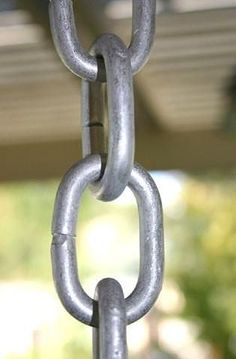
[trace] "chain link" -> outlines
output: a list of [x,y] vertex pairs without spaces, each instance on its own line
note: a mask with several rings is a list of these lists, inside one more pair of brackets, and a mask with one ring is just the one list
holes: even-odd
[[[151,309],[162,288],[164,260],[163,221],[161,200],[157,187],[150,175],[139,165],[134,163],[134,107],[132,75],[137,72],[146,61],[154,38],[156,0],[133,0],[133,29],[130,47],[127,49],[120,38],[113,34],[104,34],[97,38],[89,54],[84,50],[77,37],[71,0],[50,0],[50,14],[51,26],[55,44],[60,56],[67,67],[82,78],[81,94],[82,98],[82,150],[84,158],[73,166],[66,174],[62,180],[57,193],[54,209],[52,228],[53,239],[51,249],[53,276],[57,291],[63,305],[70,314],[80,321],[93,327],[93,349],[94,359],[127,359],[126,325],[136,321],[146,314]],[[76,234],[76,225],[81,195],[88,185],[97,198],[104,201],[110,201],[118,197],[128,185],[136,198],[139,215],[140,249],[140,263],[138,280],[133,292],[125,299],[119,283],[113,279],[107,278],[98,283],[94,299],[90,298],[84,290],[80,282],[78,273],[75,242]],[[105,106],[106,100],[103,82],[106,82],[107,95],[107,112]],[[106,111],[108,115],[108,131],[105,131],[105,117]]]
[[[104,34],[97,39],[91,50],[98,56],[102,56],[105,62],[107,85],[108,109],[108,126],[109,130],[108,141],[108,150],[104,147],[99,153],[105,156],[104,172],[101,173],[102,177],[100,181],[91,186],[98,199],[109,201],[116,199],[124,190],[128,182],[132,170],[134,158],[134,111],[133,88],[132,76],[128,51],[123,43],[116,35],[110,34]],[[96,99],[102,98],[102,88],[95,83],[83,80],[82,87],[82,139],[83,155],[86,156],[92,153],[91,147],[94,140],[99,144],[99,137],[96,141],[96,135],[101,136],[101,130],[104,129],[104,112],[99,101],[93,100],[93,96]],[[99,116],[99,122],[91,116],[91,112],[97,114],[101,112],[103,116]],[[90,133],[91,129],[93,133],[93,140],[90,139]],[[100,144],[103,144],[101,139]],[[105,135],[101,137],[104,139]]]
[[93,359],[127,359],[126,328],[127,322],[124,295],[122,289],[119,283],[115,279],[106,278],[98,283],[95,294],[95,298],[98,302],[97,313],[95,309],[95,315],[97,315],[99,324],[99,328],[93,328]]
[[[83,48],[77,35],[77,30],[75,25],[75,21],[73,9],[73,2],[70,0],[50,0],[49,10],[51,29],[55,46],[59,55],[65,66],[69,68],[71,72],[86,80],[94,81],[97,80],[99,70],[96,57],[92,56]],[[155,28],[156,0],[133,0],[133,15],[132,36],[129,51],[132,70],[133,74],[137,73],[146,62],[148,58],[154,40]]]
[[[75,243],[77,214],[82,193],[89,184],[97,180],[100,176],[102,163],[100,155],[90,155],[71,168],[64,177],[59,187],[55,203],[52,228],[53,240],[51,249],[54,279],[59,296],[63,304],[70,314],[80,321],[88,325],[94,326],[98,326],[98,323],[94,322],[93,310],[94,302],[84,291],[81,285],[78,275]],[[162,287],[163,267],[163,226],[161,200],[156,186],[150,175],[140,166],[136,164],[133,169],[131,175],[128,185],[134,194],[138,204],[140,228],[140,265],[139,276],[136,287],[133,291],[126,299],[127,322],[131,323],[139,319],[148,312],[154,303]]]

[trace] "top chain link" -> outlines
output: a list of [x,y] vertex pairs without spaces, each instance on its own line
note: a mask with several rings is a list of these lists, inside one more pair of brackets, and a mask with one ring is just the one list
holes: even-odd
[[[82,46],[77,34],[73,9],[73,2],[70,0],[50,0],[49,10],[51,29],[55,46],[59,55],[65,66],[69,68],[71,72],[86,80],[95,81],[98,79],[98,65],[96,57],[89,54]],[[129,48],[129,52],[131,61],[132,74],[137,73],[147,61],[154,40],[155,28],[156,0],[133,0],[132,36]]]

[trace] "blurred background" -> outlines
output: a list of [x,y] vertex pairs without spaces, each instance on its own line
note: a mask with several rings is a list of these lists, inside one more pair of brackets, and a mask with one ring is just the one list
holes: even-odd
[[[135,78],[136,160],[150,171],[160,190],[164,208],[166,267],[163,291],[152,311],[143,319],[128,327],[129,358],[146,359],[224,359],[236,358],[236,74],[236,0],[157,0],[157,29],[155,42],[149,62]],[[56,295],[52,280],[50,258],[50,229],[54,198],[60,179],[69,166],[81,158],[80,123],[80,80],[66,69],[60,61],[53,46],[49,29],[47,0],[0,0],[0,232],[0,359],[86,359],[91,357],[91,329],[77,322],[65,312]],[[132,291],[137,279],[139,255],[137,207],[133,197],[127,189],[120,199],[106,204],[96,201],[88,192],[84,194],[79,215],[78,238],[78,251],[79,271],[84,288],[92,297],[98,280],[104,277],[114,277],[120,281],[127,296]],[[75,0],[74,5],[80,37],[85,47],[89,47],[96,35],[106,31],[113,31],[129,44],[131,27],[132,5],[129,0]]]

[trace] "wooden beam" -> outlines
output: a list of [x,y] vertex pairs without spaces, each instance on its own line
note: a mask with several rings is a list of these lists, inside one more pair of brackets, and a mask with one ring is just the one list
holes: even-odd
[[219,170],[223,169],[236,168],[236,134],[216,130],[214,131],[207,131],[175,132],[167,132],[159,134],[154,132],[150,133],[145,132],[137,137],[136,157],[138,161],[150,170],[163,170],[178,169],[186,171],[204,171],[214,169]]
[[49,24],[48,9],[48,5],[49,1],[47,0],[33,0],[35,1],[29,0],[17,0],[17,5],[19,8],[28,10],[32,15],[35,22],[41,25],[45,28],[47,33],[49,33]]
[[[165,170],[178,169],[188,171],[203,171],[213,169],[224,170],[236,167],[236,135],[229,134],[217,131],[210,132],[206,131],[197,132],[175,133],[156,133],[153,131],[147,132],[137,133],[136,142],[136,160],[149,170]],[[24,180],[35,179],[43,179],[55,177],[61,177],[64,173],[73,163],[81,158],[81,153],[79,140],[67,140],[54,142],[0,146],[0,160],[1,166],[0,177],[0,181]]]

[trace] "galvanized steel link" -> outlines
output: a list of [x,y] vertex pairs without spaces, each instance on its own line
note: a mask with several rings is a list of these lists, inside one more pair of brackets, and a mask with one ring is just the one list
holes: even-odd
[[[93,316],[93,310],[94,302],[84,291],[79,280],[77,267],[75,241],[77,213],[79,206],[81,196],[88,184],[98,179],[101,172],[101,157],[98,155],[91,155],[74,165],[64,177],[59,187],[55,203],[52,230],[53,238],[51,250],[54,281],[55,282],[58,294],[64,306],[70,314],[83,323],[94,326],[98,326],[98,324]],[[164,258],[163,235],[163,223],[161,202],[158,190],[150,175],[138,165],[134,165],[128,185],[134,194],[138,205],[140,226],[140,265],[138,281],[134,290],[125,300],[127,316],[127,322],[131,323],[139,319],[148,312],[156,300],[162,287]]]
[[[104,170],[101,175],[101,179],[90,186],[98,199],[106,201],[110,201],[116,199],[123,191],[128,183],[133,166],[134,156],[134,109],[133,88],[132,75],[129,54],[123,42],[114,34],[103,34],[97,39],[92,48],[93,53],[97,56],[102,56],[105,64],[107,84],[108,116],[108,149],[102,148],[100,154],[106,154],[104,166]],[[90,82],[82,80],[82,137],[83,157],[92,153],[92,141],[99,142],[95,135],[105,137],[101,132],[104,128],[104,113],[102,104],[99,98],[102,98],[102,87],[96,82]],[[90,138],[91,131],[94,135]],[[95,113],[95,119],[92,117]]]
[[[77,34],[75,23],[73,8],[73,2],[70,0],[50,0],[49,10],[51,29],[55,46],[60,57],[64,64],[75,74],[86,80],[94,81],[98,79],[98,68],[97,59],[86,51],[81,44]],[[131,60],[131,65],[133,74],[137,73],[146,62],[148,58],[154,39],[155,30],[156,0],[133,0],[133,12],[132,35],[129,51]]]
[[93,329],[93,359],[127,359],[127,350],[126,329],[127,323],[125,301],[123,291],[120,284],[115,279],[107,278],[100,281],[97,286],[95,293],[95,298],[98,302],[98,305],[93,307],[95,308],[94,315],[96,315],[99,323],[99,327]]

